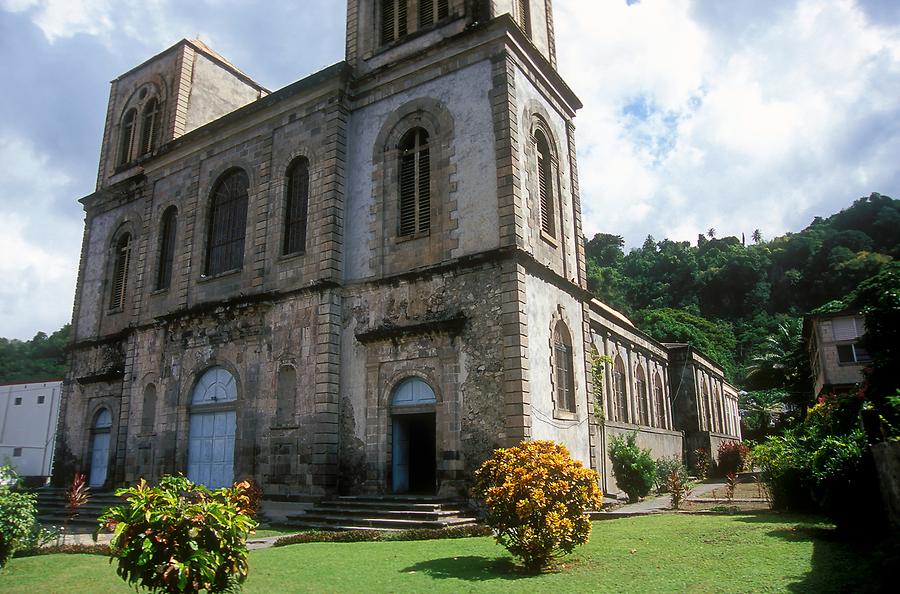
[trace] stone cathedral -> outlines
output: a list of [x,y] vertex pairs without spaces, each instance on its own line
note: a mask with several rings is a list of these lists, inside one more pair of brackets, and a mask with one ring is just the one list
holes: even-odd
[[[271,93],[199,40],[183,40],[112,81],[95,192],[81,200],[86,216],[73,318],[73,342],[61,410],[55,474],[62,481],[81,469],[97,489],[178,472],[214,488],[252,477],[271,498],[315,498],[341,493],[462,494],[473,471],[494,448],[529,439],[554,439],[603,476],[603,491],[616,492],[605,451],[609,436],[634,429],[656,456],[674,455],[740,436],[736,393],[717,366],[688,346],[658,344],[587,292],[574,120],[581,103],[556,70],[552,0],[347,0],[346,60]],[[609,355],[601,381],[595,386],[597,355]]]

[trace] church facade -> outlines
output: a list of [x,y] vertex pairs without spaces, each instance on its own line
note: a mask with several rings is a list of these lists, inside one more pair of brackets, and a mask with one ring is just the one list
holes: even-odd
[[[551,0],[348,0],[346,60],[272,93],[202,43],[186,39],[112,81],[96,191],[82,200],[87,218],[74,308],[71,365],[63,390],[55,474],[63,482],[76,468],[88,473],[95,488],[179,472],[215,488],[244,477],[256,480],[269,498],[313,498],[338,493],[397,493],[462,494],[473,469],[495,448],[528,439],[555,439],[604,477],[604,490],[615,490],[604,451],[613,433],[634,430],[658,455],[682,455],[685,432],[674,413],[668,351],[590,295],[586,287],[574,120],[581,103],[557,73]],[[727,407],[736,416],[736,403],[724,397],[719,407],[694,405],[700,415]]]

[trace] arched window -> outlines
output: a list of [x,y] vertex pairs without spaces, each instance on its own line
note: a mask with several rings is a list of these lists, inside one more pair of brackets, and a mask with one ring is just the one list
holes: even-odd
[[537,151],[538,190],[540,202],[540,210],[541,230],[551,237],[555,237],[554,199],[552,175],[552,160],[549,142],[543,131],[537,129],[534,135]]
[[709,401],[709,391],[705,378],[701,380],[700,416],[701,414],[701,430],[710,430]]
[[208,247],[206,262],[206,273],[210,276],[242,268],[246,227],[249,181],[245,172],[239,169],[233,169],[224,175],[216,185],[212,194],[209,221]]
[[642,366],[638,365],[636,372],[636,396],[638,400],[639,420],[639,424],[644,425],[649,425],[649,417],[648,394],[646,376]]
[[628,422],[627,403],[626,380],[626,372],[624,364],[620,356],[616,356],[613,372],[613,380],[614,400],[616,416],[616,421]]
[[148,384],[145,389],[144,394],[142,410],[141,427],[141,432],[145,434],[152,433],[155,428],[156,417],[157,397],[156,388],[154,384]]
[[295,160],[288,169],[286,184],[286,192],[284,226],[283,255],[291,254],[303,253],[305,249],[309,194],[309,164],[307,159],[301,157]]
[[425,28],[447,17],[449,13],[449,0],[419,0],[418,6],[419,20],[419,28]]
[[400,151],[399,184],[399,215],[398,236],[405,237],[427,232],[430,228],[430,162],[428,140],[428,134],[423,128],[413,128],[403,137],[398,147]]
[[159,245],[159,256],[156,283],[156,289],[161,290],[168,289],[171,283],[171,279],[173,270],[177,224],[177,210],[175,206],[170,206],[164,211],[160,226]]
[[573,347],[569,332],[565,324],[561,321],[556,324],[553,337],[554,351],[553,365],[556,383],[556,405],[558,409],[568,412],[576,412],[574,380]]
[[128,233],[123,233],[117,241],[114,250],[114,260],[112,272],[112,277],[109,306],[110,310],[117,310],[124,307],[126,293],[128,272],[129,268],[131,251],[131,235]]
[[530,16],[530,0],[516,0],[516,9],[514,15],[515,20],[526,35],[530,37],[531,33]]
[[655,422],[655,427],[664,428],[666,424],[665,406],[664,399],[664,393],[660,374],[657,372],[654,377]]
[[388,44],[407,35],[407,0],[383,0],[382,4],[381,25],[381,30],[382,44]]
[[137,114],[137,110],[133,108],[125,112],[120,130],[120,134],[119,165],[125,164],[131,160],[132,150],[135,134]]
[[91,463],[89,479],[89,485],[93,487],[101,487],[107,482],[107,473],[110,455],[111,437],[111,430],[113,422],[112,414],[108,408],[102,408],[95,414],[92,426],[91,451]]
[[276,423],[279,425],[288,425],[293,422],[296,406],[295,402],[296,384],[296,372],[293,366],[284,365],[280,367],[278,374],[276,394]]
[[159,117],[159,101],[154,97],[148,101],[143,110],[141,135],[140,154],[146,154],[152,152],[156,145],[157,129]]

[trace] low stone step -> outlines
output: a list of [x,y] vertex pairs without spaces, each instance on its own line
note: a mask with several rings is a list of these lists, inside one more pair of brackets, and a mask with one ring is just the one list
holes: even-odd
[[330,506],[327,507],[323,506],[314,508],[306,513],[325,513],[329,515],[353,517],[370,517],[397,518],[427,521],[437,521],[443,518],[450,518],[458,516],[461,512],[458,510],[452,510],[432,509],[426,510],[384,509],[357,508]]
[[400,501],[378,501],[342,499],[326,500],[318,503],[316,507],[339,508],[347,508],[377,510],[433,511],[446,510],[455,510],[460,511],[463,506],[459,504],[420,503]]
[[402,518],[362,517],[348,518],[344,516],[313,513],[296,516],[288,516],[288,526],[294,526],[298,523],[312,523],[327,526],[356,526],[377,529],[387,528],[402,529],[426,528],[437,529],[448,527],[473,524],[477,522],[476,518],[460,517],[449,518],[438,521],[430,521],[403,519]]

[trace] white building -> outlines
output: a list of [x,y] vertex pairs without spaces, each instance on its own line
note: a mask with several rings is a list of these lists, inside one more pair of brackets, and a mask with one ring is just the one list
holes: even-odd
[[0,385],[0,464],[13,466],[20,476],[49,476],[51,471],[59,407],[61,381],[47,381],[43,382]]

